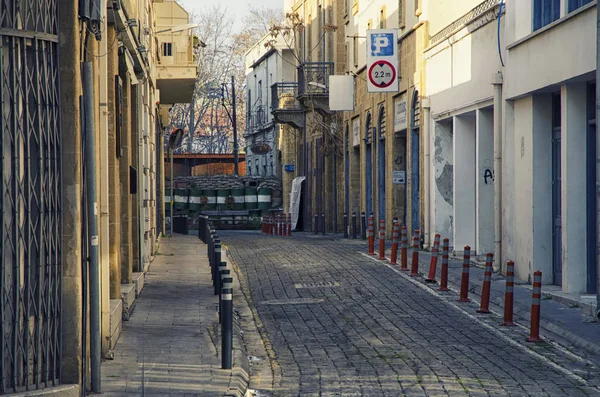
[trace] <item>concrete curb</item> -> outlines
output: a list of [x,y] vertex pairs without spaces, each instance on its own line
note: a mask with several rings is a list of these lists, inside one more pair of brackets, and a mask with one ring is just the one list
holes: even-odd
[[52,387],[44,389],[34,391],[24,392],[13,394],[10,396],[19,397],[80,397],[80,385],[62,385],[60,386]]

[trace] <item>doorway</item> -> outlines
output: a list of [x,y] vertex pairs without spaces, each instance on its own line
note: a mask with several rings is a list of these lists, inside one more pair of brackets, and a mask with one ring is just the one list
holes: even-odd
[[372,177],[373,170],[372,163],[371,124],[371,116],[368,112],[365,126],[366,144],[366,165],[365,170],[366,192],[366,212],[367,218],[373,211],[372,195],[373,197]]
[[420,168],[420,146],[419,142],[420,134],[420,108],[419,93],[416,89],[412,97],[411,125],[411,205],[411,232],[417,229],[420,229],[420,176],[419,172]]
[[552,212],[553,228],[552,232],[553,240],[553,283],[557,285],[562,285],[562,230],[561,189],[562,185],[561,180],[561,98],[560,93],[552,95]]
[[379,220],[385,220],[386,214],[386,164],[385,141],[385,109],[382,105],[379,112],[378,131],[378,208]]

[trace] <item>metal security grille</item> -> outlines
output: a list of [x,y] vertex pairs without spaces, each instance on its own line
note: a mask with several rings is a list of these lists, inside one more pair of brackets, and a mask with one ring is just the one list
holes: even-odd
[[0,150],[2,157],[0,164],[0,261],[0,394],[46,387],[59,382],[61,334],[61,230],[60,167],[61,140],[59,126],[59,89],[57,0],[0,0]]

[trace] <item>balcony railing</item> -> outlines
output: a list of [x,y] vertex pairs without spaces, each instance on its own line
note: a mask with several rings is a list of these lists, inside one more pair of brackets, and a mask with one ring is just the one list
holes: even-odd
[[301,64],[298,68],[298,96],[309,96],[313,95],[320,96],[325,96],[329,95],[329,76],[334,74],[334,63],[330,62],[310,62]]
[[257,106],[249,112],[247,122],[247,129],[246,127],[247,132],[251,133],[258,130],[262,127],[268,123],[267,110],[265,104]]
[[298,93],[298,83],[294,82],[279,82],[271,85],[272,101],[272,108],[273,112],[280,111],[298,111],[303,109],[297,99]]

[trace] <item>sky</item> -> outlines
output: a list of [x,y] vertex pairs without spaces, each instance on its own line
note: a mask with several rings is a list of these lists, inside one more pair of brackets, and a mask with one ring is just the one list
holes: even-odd
[[219,2],[231,12],[235,14],[234,30],[236,34],[242,30],[241,18],[247,13],[249,3],[251,3],[256,7],[262,8],[262,7],[283,9],[284,4],[284,0],[207,0],[181,0],[181,3],[188,12],[196,11],[197,14],[205,7],[209,7],[218,2]]

